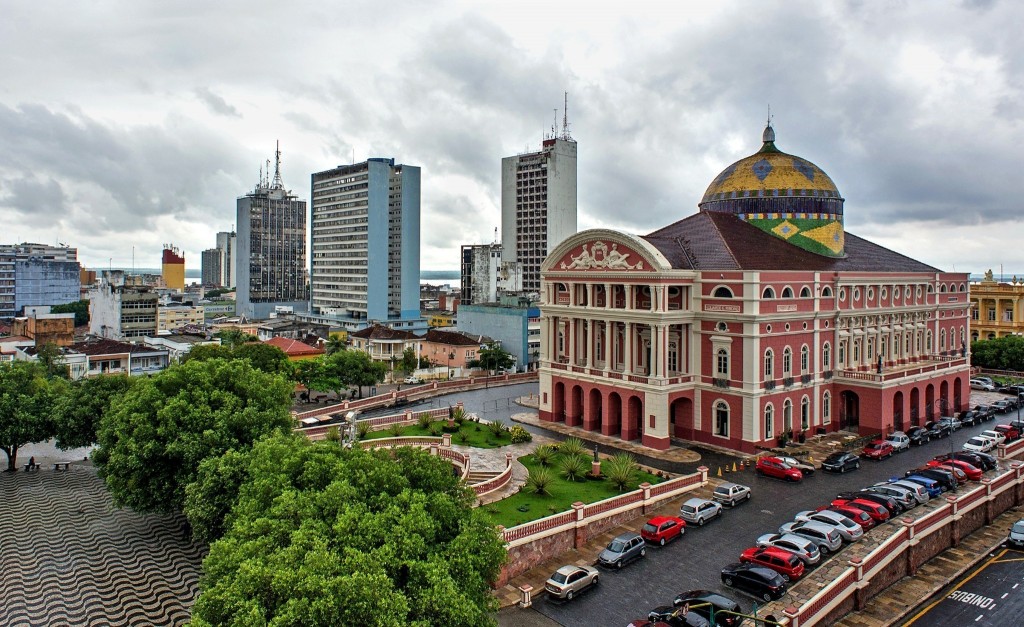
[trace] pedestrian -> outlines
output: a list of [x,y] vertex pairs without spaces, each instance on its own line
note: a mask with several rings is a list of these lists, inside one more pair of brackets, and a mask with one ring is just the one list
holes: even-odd
[[31,470],[35,468],[36,466],[34,458],[34,456],[31,456],[29,462],[29,469]]

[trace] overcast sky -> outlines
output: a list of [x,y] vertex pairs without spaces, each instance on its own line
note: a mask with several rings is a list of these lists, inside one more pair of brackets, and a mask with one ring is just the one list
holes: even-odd
[[694,213],[707,185],[723,167],[757,150],[769,104],[780,149],[809,159],[828,173],[844,196],[847,230],[942,268],[979,273],[988,268],[1024,272],[1024,221],[1021,214],[1024,148],[1024,4],[1018,0],[943,2],[434,2],[101,1],[60,3],[0,0],[0,218],[5,226],[2,242],[68,242],[86,266],[131,265],[157,268],[163,242],[184,248],[188,268],[199,269],[201,250],[215,246],[215,232],[233,228],[236,197],[250,190],[280,139],[284,182],[308,201],[310,173],[379,155],[422,167],[422,269],[457,269],[460,244],[490,242],[500,221],[500,159],[537,147],[569,91],[569,129],[578,143],[579,225],[644,234]]

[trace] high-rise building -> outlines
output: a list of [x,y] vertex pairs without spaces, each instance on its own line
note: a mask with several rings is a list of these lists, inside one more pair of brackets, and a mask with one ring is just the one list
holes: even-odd
[[237,245],[237,236],[233,229],[231,232],[218,232],[216,236],[216,248],[222,251],[221,271],[222,275],[219,282],[222,287],[236,287]]
[[498,302],[500,294],[522,291],[522,269],[519,263],[502,261],[502,245],[498,243],[475,245],[462,245],[461,250],[461,282],[460,303],[477,304]]
[[517,262],[522,269],[523,291],[540,292],[540,265],[549,253],[564,240],[577,232],[577,144],[569,134],[567,121],[563,118],[562,134],[555,136],[554,132],[542,141],[541,151],[502,158],[502,257],[505,262]]
[[126,275],[122,270],[103,272],[102,278],[88,291],[90,322],[90,334],[113,340],[136,340],[143,337],[156,335],[159,294],[148,287],[136,287],[126,284]]
[[371,320],[395,328],[426,328],[419,309],[420,241],[420,167],[395,164],[394,159],[373,158],[361,163],[343,166],[313,174],[311,182],[311,310],[313,315],[352,330],[364,328]]
[[224,285],[223,281],[224,277],[223,267],[224,251],[219,248],[213,248],[202,251],[202,260],[201,281],[204,286],[223,287]]
[[167,243],[164,247],[162,257],[162,268],[161,275],[167,288],[179,291],[184,291],[185,281],[185,259],[183,253],[176,247]]
[[268,176],[263,176],[253,191],[237,199],[236,296],[236,312],[249,318],[266,318],[279,306],[291,307],[296,311],[307,311],[309,299],[309,285],[306,261],[306,203],[284,187],[280,172],[280,149],[275,152],[275,170],[272,181]]
[[0,245],[0,319],[12,319],[26,306],[67,304],[80,299],[80,266],[77,260],[77,249],[61,245],[55,246],[31,243]]

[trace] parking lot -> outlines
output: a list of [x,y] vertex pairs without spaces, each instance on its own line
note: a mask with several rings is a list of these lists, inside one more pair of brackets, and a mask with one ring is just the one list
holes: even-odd
[[[959,449],[972,435],[1017,418],[1015,413],[1009,413],[971,427],[965,427],[949,438],[937,440],[882,461],[863,460],[859,470],[842,474],[817,473],[798,484],[756,476],[751,471],[732,475],[727,479],[750,485],[753,491],[752,499],[726,511],[722,517],[702,528],[688,527],[683,538],[664,547],[649,547],[646,557],[618,571],[603,570],[599,586],[568,603],[550,601],[543,596],[537,599],[530,611],[538,612],[562,625],[625,625],[632,620],[646,615],[653,607],[670,603],[676,594],[685,590],[702,588],[719,592],[738,601],[744,610],[752,610],[755,600],[738,591],[724,587],[720,581],[720,568],[733,561],[762,534],[777,531],[781,524],[791,521],[797,512],[827,504],[841,491],[854,490],[903,474],[907,470],[920,466],[937,455]],[[1005,397],[997,394],[973,392],[971,404]],[[658,514],[675,514],[683,499],[678,499],[669,505],[659,509]],[[628,527],[638,532],[645,520],[637,519]]]

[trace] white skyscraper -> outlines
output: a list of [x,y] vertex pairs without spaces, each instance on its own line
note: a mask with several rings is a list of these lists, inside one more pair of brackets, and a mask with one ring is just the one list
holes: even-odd
[[216,236],[216,248],[222,251],[220,284],[225,287],[236,287],[236,266],[237,262],[236,255],[237,237],[235,231],[229,232],[218,232]]

